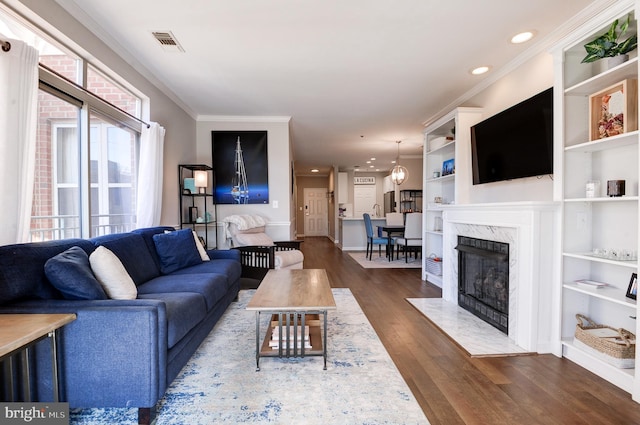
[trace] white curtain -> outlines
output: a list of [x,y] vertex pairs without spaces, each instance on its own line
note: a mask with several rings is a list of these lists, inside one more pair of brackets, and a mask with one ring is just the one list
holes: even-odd
[[162,205],[163,173],[163,152],[165,129],[157,123],[151,123],[149,128],[144,127],[141,135],[140,150],[139,172],[137,194],[137,227],[140,228],[156,226],[160,224]]
[[29,241],[33,193],[36,143],[38,86],[38,65],[39,55],[37,50],[18,40],[9,40],[11,47],[9,52],[0,51],[0,224],[0,245],[25,242]]

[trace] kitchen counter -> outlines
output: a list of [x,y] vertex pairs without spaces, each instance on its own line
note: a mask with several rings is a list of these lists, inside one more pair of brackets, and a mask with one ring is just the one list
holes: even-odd
[[[365,251],[367,243],[366,232],[363,217],[339,217],[339,248],[344,251]],[[371,217],[374,233],[377,232],[376,226],[386,224],[386,219],[383,217]]]

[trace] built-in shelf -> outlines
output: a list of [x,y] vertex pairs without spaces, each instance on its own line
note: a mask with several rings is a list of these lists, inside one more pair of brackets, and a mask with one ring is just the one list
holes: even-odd
[[452,140],[439,147],[426,152],[426,154],[432,154],[437,153],[443,151],[448,148],[453,148],[455,144],[455,140]]
[[638,70],[638,60],[637,57],[629,60],[611,69],[605,71],[584,81],[565,89],[565,95],[576,96],[587,96],[599,91],[603,88],[617,83],[624,79],[631,78],[637,78]]
[[568,290],[573,291],[621,305],[636,310],[636,301],[631,299],[627,298],[625,293],[620,289],[610,286],[599,288],[592,288],[572,282],[563,284],[564,288]]
[[[626,80],[638,80],[640,62],[635,50],[628,61],[608,69],[606,59],[591,63],[583,63],[584,45],[607,31],[613,21],[632,17],[631,27],[637,28],[635,9],[639,2],[631,0],[620,0],[584,25],[576,29],[554,51],[555,70],[554,89],[560,97],[555,104],[560,107],[554,109],[555,163],[561,165],[554,175],[554,194],[561,193],[561,245],[565,247],[560,258],[560,278],[554,282],[559,297],[558,310],[562,355],[630,393],[634,400],[640,402],[640,382],[636,382],[635,370],[618,368],[610,364],[609,359],[574,342],[577,314],[584,315],[596,323],[629,330],[637,335],[639,331],[637,302],[626,297],[627,284],[630,274],[638,272],[638,260],[622,261],[594,255],[593,247],[612,247],[639,251],[640,199],[638,195],[640,132],[633,127],[624,129],[624,133],[596,140],[589,140],[606,110],[591,98]],[[633,84],[624,94],[632,107],[621,110],[613,103],[611,113],[623,112],[626,126],[633,125],[638,120],[637,89]],[[605,197],[608,180],[622,180],[626,182],[626,197]],[[599,180],[601,197],[586,198],[586,183]],[[611,284],[600,289],[575,282],[582,279],[590,279]]]
[[437,275],[430,273],[426,272],[426,280],[440,287],[442,287],[442,277],[441,275]]
[[440,231],[426,230],[425,233],[435,235],[442,236],[444,232]]
[[609,137],[602,139],[582,143],[565,147],[565,152],[573,152],[588,153],[595,152],[628,146],[638,144],[638,137],[639,131],[636,130],[618,135]]
[[[482,119],[482,109],[473,107],[458,107],[426,126],[424,135],[423,186],[423,229],[435,229],[435,220],[441,220],[443,215],[443,206],[452,204],[465,203],[469,202],[469,189],[467,181],[471,181],[471,136],[470,128]],[[443,257],[443,233],[430,230],[424,233],[423,243],[422,278],[442,288],[442,277],[427,273],[426,258],[431,254]],[[455,160],[454,174],[442,175],[444,161]],[[443,138],[455,138],[455,140],[447,140],[441,145]],[[442,203],[435,203],[437,198]],[[437,173],[439,177],[432,177]]]
[[621,196],[619,197],[606,197],[584,198],[569,198],[565,199],[565,202],[589,202],[593,203],[606,202],[621,202],[638,201],[640,197],[636,196]]
[[436,182],[441,182],[449,180],[454,180],[455,178],[455,173],[447,175],[438,177],[439,178],[430,178],[426,180],[427,183]]
[[618,368],[603,361],[574,345],[574,338],[563,338],[562,341],[564,356],[578,364],[628,392],[632,393],[635,375],[635,369],[624,369]]
[[593,255],[590,253],[563,253],[563,256],[573,258],[614,265],[628,268],[635,269],[638,267],[637,261],[622,261],[605,258]]

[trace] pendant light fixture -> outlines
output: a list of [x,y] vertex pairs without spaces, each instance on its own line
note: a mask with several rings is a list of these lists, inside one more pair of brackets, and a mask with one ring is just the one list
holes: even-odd
[[399,145],[402,141],[396,141],[398,148],[398,152],[396,160],[396,164],[391,171],[391,178],[394,184],[401,185],[408,177],[408,171],[406,167],[400,165],[399,158]]

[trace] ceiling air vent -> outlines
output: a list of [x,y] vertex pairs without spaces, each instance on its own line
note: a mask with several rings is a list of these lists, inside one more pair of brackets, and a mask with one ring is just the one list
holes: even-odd
[[155,31],[151,33],[160,44],[165,51],[174,52],[183,52],[185,51],[176,39],[174,35],[169,31]]

